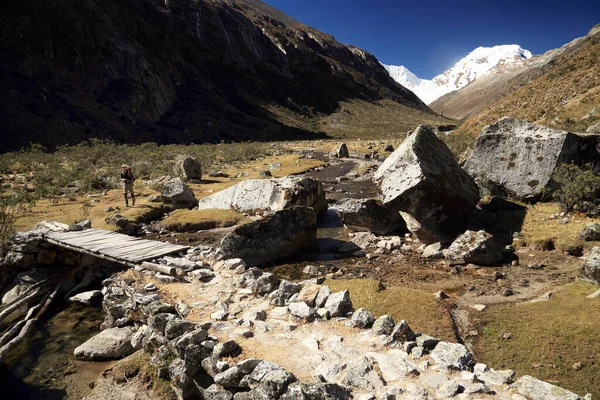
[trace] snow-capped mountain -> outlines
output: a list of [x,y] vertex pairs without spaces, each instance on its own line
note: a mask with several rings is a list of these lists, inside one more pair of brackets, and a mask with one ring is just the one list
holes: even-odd
[[403,66],[383,65],[394,80],[412,91],[427,104],[448,93],[462,88],[479,78],[485,75],[493,73],[499,73],[521,67],[525,61],[532,57],[531,52],[516,45],[501,45],[492,47],[478,47],[448,70],[430,80],[421,79]]

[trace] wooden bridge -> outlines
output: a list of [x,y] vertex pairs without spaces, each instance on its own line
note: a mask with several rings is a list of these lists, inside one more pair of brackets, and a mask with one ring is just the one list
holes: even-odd
[[43,235],[44,240],[52,244],[77,252],[82,253],[128,265],[141,263],[141,262],[187,250],[191,247],[162,242],[142,239],[101,229],[92,228],[81,231],[61,232],[48,232]]

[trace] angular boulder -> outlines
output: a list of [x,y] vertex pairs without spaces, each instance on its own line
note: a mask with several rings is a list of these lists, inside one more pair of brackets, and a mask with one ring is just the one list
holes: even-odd
[[110,328],[103,331],[93,337],[75,349],[74,354],[78,359],[93,360],[113,360],[125,357],[133,353],[134,349],[131,343],[131,340],[136,331],[134,327],[126,327],[122,328]]
[[445,370],[467,370],[473,362],[473,355],[463,344],[444,342],[439,342],[431,353],[431,358],[434,364],[438,369]]
[[580,279],[591,282],[596,284],[600,284],[600,247],[594,246],[590,252],[585,261],[580,268]]
[[176,174],[188,180],[192,179],[197,180],[202,180],[202,169],[200,164],[195,158],[191,157],[180,157],[177,162],[177,167]]
[[92,290],[94,291],[83,292],[68,298],[68,301],[71,303],[80,305],[85,306],[99,306],[102,300],[103,296],[102,291],[98,290]]
[[346,199],[332,206],[346,226],[353,231],[369,231],[381,235],[386,235],[399,229],[406,228],[406,224],[398,212],[383,205],[380,201],[373,199]]
[[338,158],[348,158],[349,156],[349,152],[346,143],[341,143],[341,144],[331,151],[330,155],[333,157]]
[[586,241],[600,241],[600,224],[596,223],[591,223],[587,225],[586,225],[579,235],[579,239]]
[[261,219],[238,227],[222,239],[221,247],[227,258],[242,258],[248,266],[253,266],[292,256],[301,250],[314,247],[317,241],[316,230],[316,214],[312,208],[304,207],[293,207],[276,212]]
[[332,294],[328,297],[324,307],[330,313],[331,317],[345,317],[348,313],[352,312],[353,308],[352,302],[350,296],[349,292],[346,288],[346,290]]
[[414,233],[420,241],[426,244],[452,241],[464,228],[467,220],[479,200],[479,189],[474,181],[457,163],[447,146],[429,129],[420,125],[383,163],[375,173],[374,178],[381,190],[384,205],[400,212],[410,231]]
[[181,178],[172,178],[165,183],[162,190],[161,197],[162,201],[166,204],[170,204],[177,208],[185,208],[190,209],[196,206],[198,202],[192,190],[185,184]]
[[517,391],[521,395],[531,400],[582,400],[584,399],[580,396],[567,390],[551,384],[526,375],[518,379],[511,387]]
[[528,121],[505,117],[493,124],[485,127],[477,139],[472,153],[466,162],[464,168],[473,177],[477,179],[479,184],[493,193],[520,199],[535,199],[545,192],[556,189],[556,184],[552,178],[554,170],[563,163],[575,162],[577,164],[599,160],[596,149],[600,136],[591,134],[577,134],[565,131],[556,130],[540,125],[533,124]]
[[327,208],[324,190],[321,183],[309,177],[285,177],[276,179],[262,179],[246,180],[229,188],[202,199],[198,203],[198,209],[234,209],[240,212],[249,213],[259,213],[279,211],[294,206],[312,207],[317,214]]
[[445,252],[446,256],[452,264],[460,264],[491,265],[501,262],[503,258],[503,249],[496,241],[492,235],[482,230],[476,232],[468,230],[458,237]]

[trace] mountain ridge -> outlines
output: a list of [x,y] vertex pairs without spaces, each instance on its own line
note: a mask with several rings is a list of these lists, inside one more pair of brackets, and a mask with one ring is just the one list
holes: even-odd
[[484,76],[517,68],[526,60],[532,57],[532,53],[516,45],[499,45],[491,47],[478,47],[457,62],[454,66],[430,80],[421,79],[405,67],[399,66],[383,65],[388,72],[397,82],[410,89],[428,105],[448,93],[461,89]]
[[270,6],[255,0],[172,0],[167,3],[156,0],[58,0],[48,3],[37,0],[4,3],[0,19],[0,106],[6,110],[0,124],[0,151],[16,150],[32,142],[49,147],[82,142],[90,138],[110,139],[120,143],[192,143],[221,141],[308,139],[326,137],[319,120],[340,110],[340,102],[356,99],[376,111],[381,101],[391,101],[403,111],[416,115],[410,126],[438,117],[410,91],[393,81],[373,55],[355,47],[339,43],[331,36],[304,25]]

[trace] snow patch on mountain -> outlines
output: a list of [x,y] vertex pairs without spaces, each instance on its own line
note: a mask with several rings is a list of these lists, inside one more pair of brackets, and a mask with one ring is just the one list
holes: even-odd
[[478,47],[448,70],[430,80],[420,79],[404,66],[383,65],[393,79],[413,92],[423,101],[427,104],[450,92],[461,89],[482,76],[494,73],[501,73],[520,68],[533,54],[517,45],[501,45],[492,47]]

